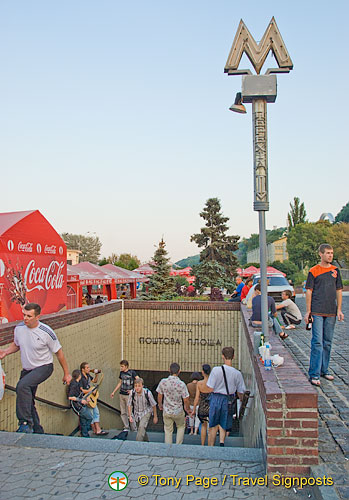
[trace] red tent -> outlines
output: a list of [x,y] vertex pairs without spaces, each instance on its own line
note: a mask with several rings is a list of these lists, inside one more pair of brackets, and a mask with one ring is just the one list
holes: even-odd
[[243,277],[248,277],[252,276],[258,272],[258,269],[254,266],[249,266],[248,268],[244,269],[242,269],[242,273],[241,273]]
[[143,275],[149,275],[154,274],[154,270],[153,269],[149,264],[150,263],[147,263],[140,266],[136,269],[132,270],[135,272],[139,273]]
[[[281,275],[286,276],[286,274],[282,272],[271,266],[268,266],[267,269],[267,274],[283,274]],[[255,274],[256,274],[260,273],[260,269],[257,269]]]
[[83,262],[70,267],[79,274],[80,278],[80,286],[86,286],[89,294],[92,294],[92,285],[101,285],[105,286],[105,291],[108,297],[108,300],[115,299],[117,298],[116,291],[115,283],[115,279],[105,272],[100,266],[87,262]]
[[0,213],[0,312],[1,322],[17,320],[22,318],[22,306],[27,303],[34,302],[40,305],[44,314],[56,312],[66,307],[66,287],[67,281],[66,258],[66,245],[60,236],[42,214],[38,210],[6,213]]

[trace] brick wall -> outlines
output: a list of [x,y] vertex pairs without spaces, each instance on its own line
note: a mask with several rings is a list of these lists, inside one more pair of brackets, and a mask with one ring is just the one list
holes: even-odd
[[[257,421],[261,431],[254,430],[255,434],[261,436],[266,455],[267,471],[269,475],[278,474],[302,476],[310,473],[310,466],[318,463],[318,427],[317,392],[310,384],[278,337],[271,333],[270,340],[272,347],[272,354],[278,354],[284,358],[284,364],[277,368],[273,367],[271,371],[266,371],[253,351],[253,335],[254,329],[248,326],[248,319],[251,313],[242,305],[241,316],[242,320],[244,337],[242,340],[250,354],[249,361],[250,365],[246,368],[247,358],[245,357],[241,368],[244,375],[254,380],[255,386],[258,391],[256,395],[260,399],[263,418]],[[253,413],[250,411],[244,424],[246,426],[249,418],[253,420]]]

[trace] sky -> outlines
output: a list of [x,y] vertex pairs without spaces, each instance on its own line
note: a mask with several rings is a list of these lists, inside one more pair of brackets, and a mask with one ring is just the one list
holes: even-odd
[[[0,5],[0,131],[1,191],[0,212],[39,209],[57,231],[89,235],[96,233],[103,243],[102,255],[133,253],[143,262],[150,260],[160,239],[164,238],[172,262],[200,252],[189,236],[200,231],[204,221],[198,216],[208,198],[219,197],[223,214],[229,218],[229,233],[245,237],[258,231],[258,213],[253,211],[253,166],[251,105],[247,104],[247,115],[232,113],[229,108],[241,86],[241,76],[224,75],[224,67],[241,17],[255,39],[260,40],[273,15],[294,64],[293,72],[278,75],[278,94],[276,102],[268,105],[269,191],[270,209],[266,216],[267,229],[285,225],[290,202],[296,195],[304,202],[309,220],[316,221],[324,211],[337,214],[348,201],[348,178],[347,129],[348,105],[347,24],[349,5],[348,1],[320,2],[314,0],[285,2],[276,1],[190,0],[136,0],[129,2],[118,0],[1,0]],[[269,56],[262,70],[276,66],[276,60]],[[244,55],[239,68],[252,68]]]

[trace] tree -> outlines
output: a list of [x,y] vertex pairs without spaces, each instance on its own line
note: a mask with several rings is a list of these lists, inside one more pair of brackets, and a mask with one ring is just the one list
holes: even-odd
[[305,266],[313,266],[319,261],[318,250],[320,244],[328,242],[329,240],[331,225],[328,221],[319,221],[315,223],[300,223],[290,229],[287,241],[287,249],[290,261],[294,263],[302,270],[303,270]]
[[140,266],[141,263],[137,256],[129,254],[129,253],[120,254],[119,256],[116,254],[112,253],[108,258],[108,263],[112,264],[119,267],[126,269],[131,270],[135,269]]
[[81,250],[80,261],[87,261],[91,263],[97,264],[100,254],[102,244],[98,236],[87,236],[75,234],[67,233],[62,233],[61,236],[66,244],[68,249]]
[[298,197],[294,197],[294,202],[290,204],[290,211],[287,216],[289,229],[290,228],[294,227],[298,224],[307,222],[306,221],[306,212],[304,204],[304,202],[300,203],[300,199]]
[[279,261],[275,261],[270,264],[273,267],[282,272],[286,274],[287,278],[287,279],[291,279],[294,284],[296,279],[296,278],[300,271],[298,267],[295,263],[288,260],[284,260],[283,262]]
[[234,253],[238,248],[237,242],[240,236],[229,236],[226,234],[229,228],[226,223],[230,220],[222,215],[220,202],[218,198],[209,198],[204,208],[200,215],[206,222],[205,227],[201,228],[200,232],[191,236],[191,241],[194,241],[199,247],[204,249],[200,253],[200,263],[193,267],[193,273],[201,284],[202,286],[231,288],[233,285],[233,280],[236,273],[237,263],[237,259]]
[[339,224],[335,224],[331,226],[329,235],[328,242],[334,249],[334,258],[341,264],[349,265],[349,223],[343,222]]
[[142,298],[149,300],[170,300],[176,295],[175,290],[175,279],[170,275],[171,269],[171,265],[167,256],[168,253],[165,248],[165,243],[162,237],[154,254],[153,263],[149,265],[155,270],[154,274],[150,276],[147,294]]
[[349,223],[349,202],[344,206],[343,206],[340,212],[336,215],[335,220],[336,224],[338,222],[344,222]]

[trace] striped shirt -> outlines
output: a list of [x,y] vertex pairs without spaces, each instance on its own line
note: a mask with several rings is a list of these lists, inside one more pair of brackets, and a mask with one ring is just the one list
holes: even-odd
[[29,328],[23,322],[16,326],[14,333],[14,342],[20,349],[21,361],[24,370],[31,370],[40,366],[46,365],[53,362],[53,353],[56,353],[62,347],[53,330],[49,326],[39,322],[38,326],[34,328]]
[[[139,396],[133,389],[130,393],[128,400],[128,404],[131,408],[131,412],[136,422],[137,422],[145,415],[152,412],[152,408],[157,405],[152,394],[148,389],[143,388],[142,392]],[[146,390],[149,400],[149,404],[145,395]]]

